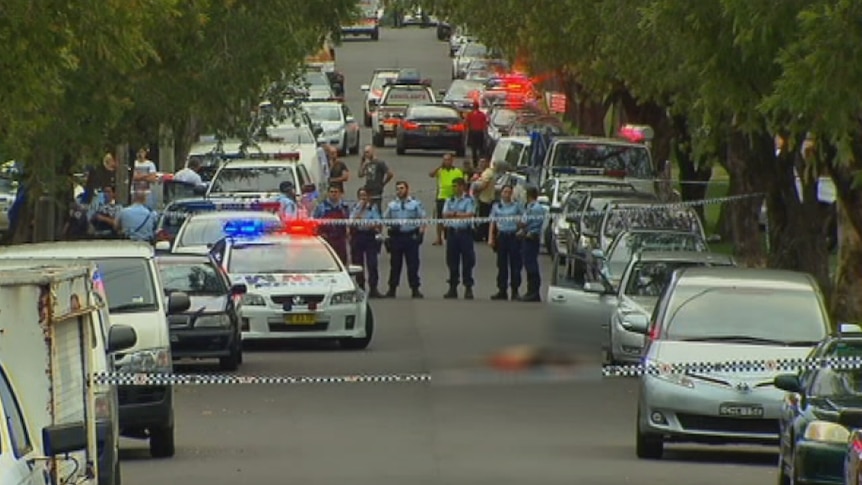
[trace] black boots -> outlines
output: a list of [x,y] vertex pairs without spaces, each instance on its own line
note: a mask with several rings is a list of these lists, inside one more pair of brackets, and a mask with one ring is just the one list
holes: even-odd
[[491,300],[508,300],[508,295],[505,289],[501,289],[495,294],[490,297]]
[[[417,299],[421,299],[425,297],[419,290],[419,288],[413,288],[411,292],[412,298]],[[396,298],[396,287],[390,286],[388,292],[382,297],[387,298]]]
[[541,284],[540,275],[537,273],[534,274],[527,274],[527,290],[525,295],[518,300],[526,302],[541,302],[540,291]]
[[[452,285],[450,284],[448,292],[444,294],[444,299],[454,299],[458,298],[457,285]],[[471,287],[465,287],[464,298],[470,300],[474,299],[474,295]]]

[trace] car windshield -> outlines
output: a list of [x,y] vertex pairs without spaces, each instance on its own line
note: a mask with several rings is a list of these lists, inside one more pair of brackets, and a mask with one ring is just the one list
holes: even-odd
[[322,104],[307,104],[303,106],[311,119],[316,122],[338,122],[342,121],[342,112],[340,106],[336,105]]
[[110,313],[125,313],[156,310],[158,303],[156,289],[150,269],[149,261],[145,258],[108,258],[95,260],[106,294]]
[[659,297],[661,293],[667,286],[674,271],[681,268],[696,266],[704,266],[703,263],[684,261],[642,261],[633,266],[624,290],[624,294],[631,297]]
[[628,232],[620,235],[615,245],[608,256],[608,260],[614,262],[626,262],[630,260],[633,254],[643,251],[692,251],[703,252],[708,250],[706,244],[700,236],[694,233],[660,232]]
[[457,80],[452,83],[445,96],[445,99],[454,100],[459,100],[472,99],[473,94],[482,91],[483,85],[479,82]]
[[[829,368],[824,368],[817,371],[812,379],[810,388],[808,393],[810,397],[825,398],[857,397],[862,395],[862,369],[849,369],[845,370]],[[858,354],[853,357],[859,359],[862,355]]]
[[293,241],[286,243],[239,245],[234,246],[231,252],[228,267],[228,274],[262,274],[285,273],[324,273],[341,271],[338,262],[330,251],[316,239],[311,239],[307,242]]
[[258,140],[263,141],[277,142],[295,144],[317,144],[312,132],[307,127],[290,125],[280,125],[265,128],[264,132],[258,136]]
[[796,342],[816,342],[825,337],[827,318],[822,309],[821,303],[815,292],[792,289],[771,289],[741,286],[736,287],[686,288],[676,292],[672,298],[666,330],[666,338],[671,340],[724,341],[735,339],[751,341],[762,340],[766,343],[778,340],[789,343]]
[[384,71],[386,72],[381,72],[375,75],[370,86],[372,91],[377,90],[382,90],[386,82],[396,79],[400,73],[397,71]]
[[646,146],[635,146],[611,144],[570,142],[560,142],[554,146],[552,168],[577,168],[625,171],[627,176],[635,178],[653,178],[654,174],[649,151]]
[[223,193],[228,194],[235,193],[278,193],[280,184],[285,181],[291,181],[296,187],[300,187],[292,167],[281,166],[273,167],[226,167],[219,172],[212,182],[211,193]]
[[188,262],[169,262],[163,261],[159,263],[162,282],[166,295],[177,291],[186,293],[190,295],[224,295],[228,293],[228,287],[217,271],[215,266],[209,262],[192,263]]
[[[176,244],[178,247],[203,246],[210,244],[214,244],[225,236],[224,230],[224,226],[227,221],[238,220],[234,218],[207,218],[203,219],[192,219],[187,222]],[[249,213],[248,217],[243,217],[242,221],[252,221],[256,222],[260,221],[278,223],[279,221],[278,217],[270,213]]]
[[309,71],[304,74],[303,79],[303,83],[310,86],[328,87],[330,86],[328,78],[323,72],[315,71]]
[[700,222],[696,212],[689,208],[651,208],[634,206],[612,209],[605,220],[603,231],[606,237],[613,238],[625,230],[642,229],[665,229],[689,232],[700,235]]
[[515,111],[506,109],[500,109],[494,111],[491,117],[490,122],[494,125],[499,127],[503,127],[512,125],[517,119],[517,114]]
[[474,43],[465,44],[461,52],[461,56],[466,57],[483,57],[487,55],[488,50],[486,46],[482,44],[473,42]]
[[422,86],[398,86],[389,89],[384,104],[408,105],[425,103],[429,103],[433,102],[429,88]]
[[452,108],[441,106],[418,106],[410,109],[407,118],[415,120],[431,119],[436,120],[443,120],[460,121],[460,116],[458,111]]

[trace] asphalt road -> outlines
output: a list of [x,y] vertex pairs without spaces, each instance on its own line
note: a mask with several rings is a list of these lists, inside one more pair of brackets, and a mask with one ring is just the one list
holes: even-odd
[[[546,339],[545,304],[490,301],[495,273],[491,249],[478,247],[476,301],[444,301],[446,274],[443,249],[426,242],[422,249],[422,288],[425,300],[411,300],[404,284],[398,299],[375,302],[377,333],[371,347],[365,352],[346,352],[327,347],[274,348],[247,352],[241,375],[329,375],[428,372],[441,378],[430,383],[334,384],[269,386],[203,386],[178,388],[176,401],[177,455],[169,460],[150,459],[144,441],[123,441],[123,479],[126,485],[181,482],[190,485],[293,483],[306,485],[507,484],[722,484],[748,485],[775,481],[775,450],[710,447],[675,447],[659,462],[639,461],[634,455],[635,381],[627,379],[558,382],[536,379],[505,381],[486,369],[483,359],[495,350],[517,344],[542,345]],[[451,64],[445,43],[436,42],[434,29],[383,30],[379,42],[347,40],[337,53],[338,66],[346,75],[348,103],[358,120],[363,112],[360,85],[368,82],[372,68],[389,66],[416,67],[433,80],[435,89],[449,86]],[[426,175],[439,161],[439,154],[413,154],[397,157],[391,144],[377,153],[394,169],[397,179],[409,180],[431,212],[434,182]],[[358,168],[358,156],[345,158],[353,172]],[[362,144],[370,142],[369,130],[363,129]],[[350,181],[347,193],[354,194],[358,183]],[[389,270],[385,260],[381,268],[384,281]],[[208,367],[182,367],[184,373]],[[546,280],[550,262],[543,256]]]

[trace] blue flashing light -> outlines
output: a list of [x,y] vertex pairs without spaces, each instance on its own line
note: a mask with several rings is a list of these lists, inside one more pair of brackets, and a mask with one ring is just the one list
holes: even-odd
[[226,236],[233,238],[242,238],[244,239],[260,237],[272,232],[274,228],[273,222],[251,219],[253,220],[235,220],[227,221],[222,228]]

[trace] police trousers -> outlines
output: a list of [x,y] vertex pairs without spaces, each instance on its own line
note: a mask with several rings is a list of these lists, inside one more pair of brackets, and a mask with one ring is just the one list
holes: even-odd
[[348,244],[346,235],[342,236],[343,235],[334,236],[336,235],[327,235],[323,237],[330,245],[336,253],[343,264],[347,265],[351,263],[349,263],[348,254],[348,249],[347,251]]
[[516,290],[520,287],[521,283],[522,259],[522,247],[521,240],[516,236],[515,232],[498,232],[496,236],[496,242],[497,286],[501,292],[505,292],[509,288]]
[[523,265],[527,279],[527,292],[538,292],[541,285],[540,273],[538,260],[540,245],[540,240],[538,235],[531,235],[524,238],[521,243],[522,251],[521,250]]
[[408,232],[392,232],[390,238],[390,265],[389,286],[396,289],[400,283],[402,266],[406,261],[407,271],[407,277],[410,288],[415,290],[420,288],[419,268],[420,264],[419,250],[420,244],[420,235],[416,230]]
[[366,278],[366,272],[367,274],[368,289],[376,289],[379,283],[378,260],[378,256],[380,248],[380,243],[375,239],[376,232],[368,230],[365,231],[357,230],[352,235],[350,251],[352,264],[365,267],[365,271],[356,276],[356,281],[360,287],[365,288]]
[[452,228],[447,228],[446,249],[446,260],[449,271],[449,284],[456,287],[459,283],[459,278],[466,288],[474,286],[473,271],[476,260],[472,228],[466,228],[460,229]]

